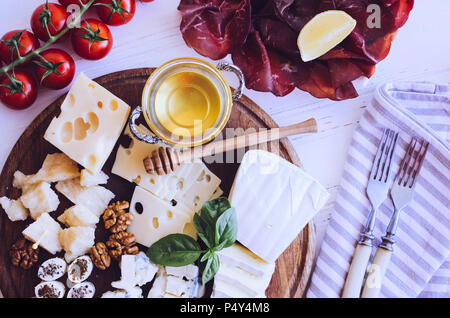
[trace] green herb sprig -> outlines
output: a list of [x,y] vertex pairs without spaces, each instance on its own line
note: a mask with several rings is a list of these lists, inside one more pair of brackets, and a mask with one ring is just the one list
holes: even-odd
[[165,266],[184,266],[195,263],[201,257],[200,262],[207,262],[202,274],[202,283],[205,284],[213,278],[217,272],[220,266],[220,261],[217,252],[234,244],[237,237],[237,218],[235,210],[231,206],[227,198],[221,197],[205,203],[202,208],[200,214],[196,213],[193,219],[194,226],[200,239],[206,245],[207,249],[202,249],[199,243],[190,236],[183,234],[171,234],[164,237],[155,243],[148,249],[147,254],[151,261],[157,264]]

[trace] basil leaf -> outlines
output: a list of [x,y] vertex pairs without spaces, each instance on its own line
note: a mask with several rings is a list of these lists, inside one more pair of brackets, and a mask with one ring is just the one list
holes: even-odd
[[199,214],[195,213],[194,215],[193,222],[195,229],[197,230],[197,234],[206,245],[209,249],[213,248],[215,243],[214,244],[215,241],[214,236],[215,238],[215,233],[214,228],[209,225],[209,223],[204,220]]
[[213,253],[208,259],[208,261],[203,271],[202,276],[202,282],[203,286],[205,284],[213,278],[217,272],[220,266],[220,262],[219,258],[217,254]]
[[200,260],[200,262],[203,262],[209,259],[214,253],[214,251],[210,250],[208,250],[202,257]]
[[236,213],[234,208],[230,208],[224,212],[217,220],[215,228],[215,250],[217,251],[230,246],[236,241],[237,237],[237,218]]
[[176,266],[176,267],[188,265],[194,263],[200,256],[203,251],[197,242],[190,236],[183,234],[171,234],[164,237],[156,242],[148,249],[147,254],[151,261],[156,264],[167,266]]
[[227,198],[223,197],[220,197],[213,200],[209,201],[208,201],[202,206],[201,213],[202,218],[213,228],[215,228],[215,225],[217,220],[220,216],[223,213],[231,207],[230,203]]

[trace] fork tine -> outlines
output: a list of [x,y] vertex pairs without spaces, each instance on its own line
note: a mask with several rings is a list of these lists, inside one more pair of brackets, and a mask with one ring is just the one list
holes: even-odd
[[411,181],[409,187],[411,188],[415,186],[416,178],[418,175],[422,166],[428,149],[429,143],[422,140],[421,145],[421,146],[417,155],[414,167],[416,167],[412,172],[411,177]]
[[387,169],[383,169],[384,182],[387,182],[389,177],[390,169],[393,155],[397,140],[399,134],[393,131],[392,130],[392,135],[389,146],[388,150],[386,153],[387,156],[386,161],[387,161],[385,165]]
[[382,138],[381,136],[380,140],[375,158],[373,163],[371,172],[370,177],[372,179],[376,179],[378,174],[379,169],[382,155],[383,155],[385,146],[386,145],[386,141],[389,134],[390,130],[386,128],[384,128]]
[[413,152],[417,142],[415,138],[413,138],[410,143],[401,163],[399,170],[394,182],[399,184],[400,185],[406,174],[409,163],[412,157]]

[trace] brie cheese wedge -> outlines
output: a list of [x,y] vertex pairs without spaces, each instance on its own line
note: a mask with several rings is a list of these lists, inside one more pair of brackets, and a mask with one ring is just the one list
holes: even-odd
[[237,240],[261,258],[269,262],[274,262],[291,243],[304,227],[327,202],[329,195],[326,189],[317,181],[298,167],[276,155],[262,150],[250,150],[244,156],[235,179],[230,195],[231,206],[236,210],[239,225]]

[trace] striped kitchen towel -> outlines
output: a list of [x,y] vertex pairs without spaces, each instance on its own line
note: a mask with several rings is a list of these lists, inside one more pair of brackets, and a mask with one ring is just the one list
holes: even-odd
[[[395,174],[412,136],[424,138],[430,143],[427,155],[418,179],[414,199],[402,212],[397,233],[397,239],[381,292],[381,297],[450,297],[450,116],[450,86],[427,83],[404,82],[384,85],[377,90],[372,102],[363,115],[353,137],[344,169],[339,191],[311,281],[307,297],[340,297],[357,241],[363,228],[369,213],[369,203],[365,193],[372,164],[383,128],[387,127],[399,131],[399,137],[391,169]],[[380,208],[376,223],[375,234],[377,238],[376,244],[380,243],[380,237],[384,234],[393,210],[392,202],[388,198]]]

